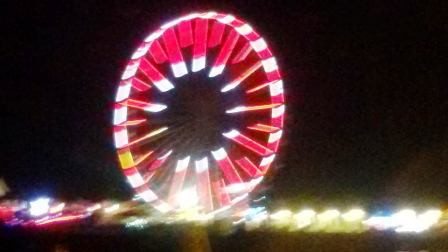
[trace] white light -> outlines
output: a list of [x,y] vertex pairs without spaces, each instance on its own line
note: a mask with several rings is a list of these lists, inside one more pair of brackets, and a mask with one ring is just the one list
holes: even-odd
[[173,208],[169,205],[161,201],[159,201],[155,203],[154,202],[153,207],[163,213],[166,213],[172,210]]
[[226,109],[226,113],[230,114],[231,113],[238,113],[244,111],[245,111],[246,107],[245,109],[245,106],[237,106],[237,107],[227,110]]
[[264,178],[264,176],[260,176],[260,177],[253,179],[248,182],[248,186],[250,190],[251,190],[261,182]]
[[183,190],[181,193],[180,192],[177,196],[177,198],[176,200],[179,205],[181,209],[186,209],[194,207],[198,204],[199,200],[195,188],[191,188]]
[[165,92],[170,90],[174,88],[174,86],[170,81],[166,79],[162,79],[162,80],[154,82],[154,84],[161,92]]
[[165,30],[161,29],[160,29],[155,32],[149,35],[145,40],[145,42],[150,42],[158,38],[163,34]]
[[40,216],[45,214],[49,212],[50,206],[49,204],[50,200],[49,198],[37,198],[39,199],[30,202],[29,201],[30,205],[29,211],[30,215],[35,216]]
[[259,38],[259,39],[255,41],[251,41],[250,43],[253,49],[257,52],[259,52],[265,50],[267,47],[267,45],[264,39],[263,38]]
[[89,207],[86,209],[88,212],[92,212],[97,210],[101,208],[101,204],[98,203],[94,205]]
[[224,188],[225,192],[234,194],[235,193],[240,193],[247,190],[248,188],[247,183],[234,183],[229,185]]
[[400,211],[391,216],[394,221],[397,225],[402,225],[410,222],[415,220],[417,216],[416,212],[414,210],[410,209],[404,209]]
[[198,58],[193,58],[192,65],[192,72],[197,72],[205,68],[206,64],[206,60],[205,56],[202,56]]
[[171,27],[176,25],[177,24],[181,21],[183,21],[179,18],[174,20],[173,20],[166,23],[161,26],[162,29],[167,29]]
[[131,88],[131,82],[130,80],[126,80],[124,85],[119,85],[115,101],[118,102],[119,102],[129,97],[130,92]]
[[207,157],[205,157],[197,161],[195,161],[195,165],[196,171],[197,173],[201,173],[207,170],[208,168],[208,161]]
[[127,176],[127,178],[132,187],[135,188],[140,186],[144,184],[144,180],[143,179],[139,173],[136,173],[129,176]]
[[274,57],[269,58],[261,61],[266,72],[268,73],[278,69],[278,67],[276,61]]
[[248,24],[246,23],[241,26],[237,27],[235,27],[235,30],[239,33],[244,36],[247,35],[253,31],[252,27]]
[[268,142],[271,143],[278,141],[281,138],[282,134],[282,130],[280,130],[274,133],[271,133],[269,136]]
[[223,135],[227,138],[233,139],[233,138],[237,137],[240,133],[240,132],[234,129],[233,129],[228,132],[223,133]]
[[200,14],[196,13],[192,13],[183,17],[181,17],[182,22],[183,21],[186,21],[192,19],[193,19],[200,16]]
[[213,66],[209,74],[209,77],[214,77],[222,73],[224,69],[225,65],[223,64],[224,65],[214,66]]
[[400,226],[395,229],[396,232],[422,232],[427,230],[431,228],[432,226],[438,222],[442,214],[443,213],[439,210],[429,210],[424,213],[420,214],[417,216],[412,216],[415,218],[411,219],[411,213],[413,212],[408,212],[407,221]]
[[285,106],[284,105],[280,105],[282,106],[272,108],[271,118],[272,116],[272,118],[276,118],[281,116],[283,115],[285,110]]
[[153,191],[148,189],[149,190],[142,191],[144,192],[139,193],[139,196],[146,202],[151,202],[157,199],[158,198]]
[[271,155],[263,158],[260,163],[260,166],[265,166],[271,164],[275,157],[275,154],[273,154]]
[[188,166],[190,158],[190,156],[187,156],[186,158],[179,160],[178,161],[176,165],[175,171],[178,172],[185,170]]
[[218,21],[222,23],[227,24],[235,20],[235,17],[231,15],[228,15],[222,18],[219,18]]
[[117,211],[120,207],[121,206],[117,203],[118,204],[115,204],[111,206],[104,208],[104,212],[107,213],[111,213]]
[[396,225],[396,224],[392,217],[390,216],[373,216],[363,222],[365,225],[379,229],[386,229],[397,226]]
[[152,112],[156,113],[164,110],[168,107],[167,106],[163,104],[152,104],[144,108],[145,111]]
[[49,213],[53,214],[56,213],[61,212],[65,206],[65,202],[64,204],[63,202],[59,204],[50,208],[49,211]]
[[189,73],[188,72],[185,62],[177,62],[179,63],[171,64],[171,68],[173,72],[173,74],[176,78],[181,77]]
[[202,18],[206,19],[211,18],[217,15],[217,13],[215,12],[206,12],[208,13],[204,13],[200,15],[200,18]]
[[237,203],[247,198],[249,195],[250,194],[246,193],[245,194],[238,196],[232,199],[231,202],[232,205]]
[[128,144],[128,137],[127,130],[123,128],[124,129],[119,130],[115,132],[114,133],[115,144],[116,148],[120,148]]
[[139,47],[136,51],[132,56],[132,57],[130,58],[135,59],[139,58],[146,54],[151,44],[152,43],[144,43],[146,44],[142,47]]
[[125,80],[135,75],[136,72],[139,66],[139,61],[137,60],[128,64],[122,76],[122,80]]
[[237,81],[233,82],[232,82],[224,86],[221,90],[222,94],[223,93],[227,92],[235,88],[236,87],[241,83],[239,82],[235,82]]
[[114,125],[117,125],[126,121],[127,117],[127,106],[123,106],[119,108],[116,108],[114,111]]
[[271,96],[275,96],[281,94],[283,94],[283,82],[282,80],[278,80],[278,81],[273,82],[269,84],[270,94]]
[[158,158],[158,160],[162,160],[168,157],[172,152],[172,150],[168,151],[167,153],[162,156]]
[[218,150],[214,151],[212,151],[212,155],[214,156],[215,160],[219,161],[222,160],[227,157],[227,154],[224,148],[219,148]]

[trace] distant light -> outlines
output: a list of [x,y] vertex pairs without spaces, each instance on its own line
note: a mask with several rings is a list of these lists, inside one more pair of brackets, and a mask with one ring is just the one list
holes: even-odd
[[340,216],[340,212],[339,211],[334,209],[329,209],[331,210],[327,210],[322,213],[318,215],[317,214],[317,218],[321,221],[328,221],[333,220],[339,217]]
[[65,203],[63,202],[59,204],[50,208],[49,210],[49,214],[50,213],[52,214],[61,212],[65,206]]
[[274,220],[285,220],[289,219],[292,215],[292,212],[290,210],[284,209],[282,210],[280,210],[270,215],[270,218]]
[[37,198],[39,199],[30,202],[30,207],[29,211],[30,215],[35,216],[40,216],[45,214],[49,212],[50,207],[49,205],[50,199],[48,198]]
[[115,204],[111,206],[104,208],[104,212],[107,213],[111,213],[118,210],[120,207],[121,206],[117,203],[118,204]]
[[94,205],[89,207],[86,209],[88,212],[92,212],[97,210],[101,208],[101,204],[98,203]]
[[148,220],[140,218],[138,218],[134,220],[126,223],[125,226],[127,228],[144,228],[149,222]]
[[309,209],[305,209],[295,214],[294,215],[293,217],[296,223],[298,229],[303,228],[304,228],[312,224],[314,219],[315,219],[316,213],[314,210]]
[[429,210],[419,215],[418,216],[414,215],[413,215],[411,220],[411,218],[410,211],[409,213],[409,217],[406,221],[406,222],[401,223],[402,225],[396,228],[395,231],[400,233],[405,232],[414,232],[419,233],[427,230],[437,223],[442,215],[442,212],[439,210]]
[[352,209],[341,215],[344,220],[349,222],[356,221],[362,221],[364,218],[366,214],[364,210],[360,209]]

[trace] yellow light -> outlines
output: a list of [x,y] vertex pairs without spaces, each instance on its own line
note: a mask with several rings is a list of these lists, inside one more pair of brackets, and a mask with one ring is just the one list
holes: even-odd
[[313,210],[307,209],[305,210],[303,210],[295,214],[293,217],[295,219],[297,227],[298,229],[304,228],[312,224],[315,218],[316,214],[317,213]]
[[333,220],[339,217],[340,216],[340,212],[339,211],[334,209],[329,209],[331,210],[327,210],[322,213],[318,215],[317,214],[317,218],[321,221],[328,221]]
[[341,215],[344,220],[349,222],[358,221],[362,221],[364,218],[366,214],[364,210],[360,209],[352,209]]
[[284,210],[280,210],[270,215],[270,219],[275,220],[286,220],[290,218],[292,214],[293,213],[289,210],[283,209]]
[[104,212],[107,213],[111,213],[117,211],[120,207],[120,205],[118,204],[114,204],[114,205],[104,208]]

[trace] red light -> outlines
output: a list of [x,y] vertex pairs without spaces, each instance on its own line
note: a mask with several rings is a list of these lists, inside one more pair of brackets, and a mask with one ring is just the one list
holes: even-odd
[[225,25],[219,22],[215,21],[213,24],[209,40],[208,45],[210,48],[214,47],[220,44],[221,42],[225,27]]
[[191,22],[192,21],[188,20],[180,23],[178,27],[179,37],[179,42],[181,47],[184,48],[189,46],[193,44],[193,40],[192,31]]

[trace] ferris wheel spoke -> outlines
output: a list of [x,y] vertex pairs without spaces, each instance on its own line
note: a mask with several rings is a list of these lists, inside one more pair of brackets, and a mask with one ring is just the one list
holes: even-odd
[[140,63],[140,68],[142,71],[161,92],[165,92],[170,90],[174,88],[173,84],[160,73],[149,61],[144,58],[143,58]]
[[149,166],[147,170],[150,171],[154,171],[161,167],[167,160],[170,155],[171,155],[172,151],[171,149],[170,151],[169,151],[163,155],[154,160]]
[[173,28],[169,28],[162,35],[165,46],[171,66],[171,67],[173,74],[176,78],[181,77],[188,73],[188,71],[184,60],[177,40],[175,32]]
[[226,110],[226,113],[230,114],[233,113],[238,113],[245,112],[262,110],[271,109],[279,106],[283,104],[280,103],[275,103],[271,104],[268,104],[252,106],[238,106],[229,110]]
[[207,212],[209,212],[213,210],[213,202],[210,181],[209,168],[208,163],[208,159],[209,158],[205,157],[201,159],[196,161],[195,162],[195,167],[197,182],[197,187],[196,187],[200,202],[204,209],[203,210]]
[[183,187],[190,159],[190,156],[188,156],[183,159],[179,160],[178,159],[175,169],[174,173],[169,190],[168,199],[171,205],[175,205],[178,197]]
[[271,133],[275,132],[279,130],[279,128],[271,125],[267,125],[259,123],[256,124],[251,126],[246,127],[249,129],[262,132]]
[[194,38],[193,54],[192,67],[192,71],[195,72],[199,71],[205,68],[206,64],[207,37],[208,27],[208,20],[206,19],[196,19],[195,21]]
[[156,113],[162,111],[167,108],[167,106],[163,104],[151,103],[133,99],[127,99],[119,103],[120,104],[124,106],[130,107],[143,110],[149,112]]
[[273,151],[264,146],[248,137],[240,133],[240,132],[236,130],[232,130],[223,134],[226,138],[230,139],[235,142],[244,147],[252,151],[261,156],[265,156],[268,155],[273,154]]
[[264,175],[267,172],[275,157],[275,154],[272,154],[272,155],[266,157],[262,157],[264,158],[260,161],[259,169],[263,172]]
[[130,79],[132,87],[135,89],[139,91],[145,91],[151,88],[151,85],[148,83],[135,76],[134,77]]
[[252,74],[259,69],[262,65],[260,61],[258,62],[257,62],[241,74],[234,80],[224,86],[221,90],[221,92],[227,92],[231,90],[232,90],[238,86],[246,79]]
[[212,151],[212,154],[218,165],[224,176],[229,183],[230,184],[239,183],[243,182],[240,176],[236,170],[232,162],[224,148],[219,148],[218,150],[214,151]]
[[141,137],[138,138],[130,142],[126,145],[126,147],[130,147],[130,146],[134,145],[151,138],[155,136],[160,134],[168,129],[168,127],[163,127],[156,130],[150,132]]
[[153,151],[150,151],[136,158],[134,162],[135,166],[137,166],[147,159],[149,156],[153,154]]
[[118,126],[123,127],[128,126],[136,126],[141,124],[147,121],[145,120],[147,119],[137,119],[133,120],[128,120],[118,124],[115,125]]
[[225,25],[217,21],[215,21],[212,26],[211,31],[210,37],[208,43],[208,47],[211,48],[212,48],[220,44],[224,33],[225,27]]
[[219,207],[227,207],[230,205],[231,201],[231,199],[228,193],[226,192],[225,187],[226,183],[225,185],[224,179],[219,179],[221,180],[213,181],[212,184],[212,188],[218,202]]
[[234,56],[231,63],[234,64],[238,63],[245,60],[249,54],[252,50],[251,44],[247,43],[242,47],[241,47],[240,51]]
[[269,135],[267,147],[271,150],[275,152],[278,150],[280,139],[282,135],[283,131],[281,130],[278,131],[270,134]]
[[193,40],[192,29],[191,20],[187,20],[181,22],[178,27],[179,39],[179,43],[181,48],[184,48],[189,46],[193,44]]
[[239,38],[239,34],[234,30],[231,30],[226,39],[218,55],[214,64],[213,65],[209,74],[209,77],[214,77],[222,73],[225,67],[226,63],[232,52]]
[[153,59],[157,64],[161,64],[168,60],[168,58],[165,52],[158,41],[159,40],[154,40],[156,41],[153,41],[149,49],[149,52]]
[[274,81],[265,83],[262,84],[252,88],[246,91],[247,94],[253,93],[257,91],[261,90],[266,87],[270,86],[270,85],[275,83],[279,81],[280,80],[278,80]]
[[251,178],[257,178],[263,175],[262,173],[257,167],[249,158],[245,157],[241,158],[234,161],[240,166],[242,170],[248,174]]

